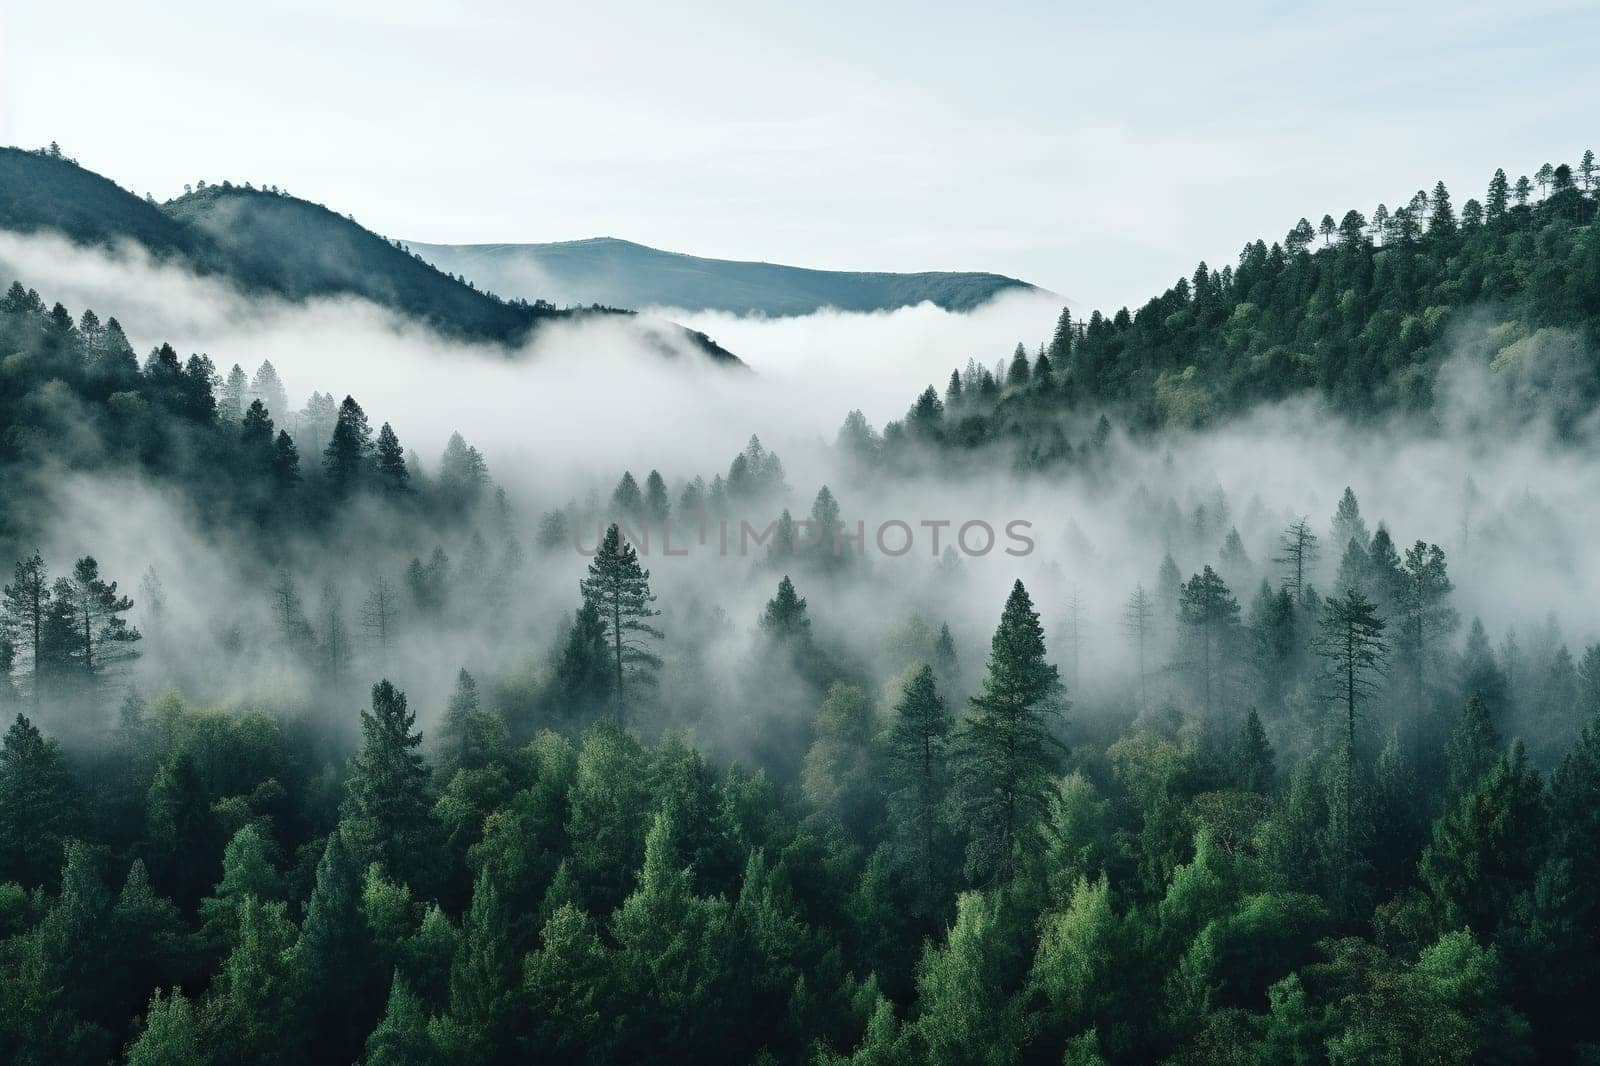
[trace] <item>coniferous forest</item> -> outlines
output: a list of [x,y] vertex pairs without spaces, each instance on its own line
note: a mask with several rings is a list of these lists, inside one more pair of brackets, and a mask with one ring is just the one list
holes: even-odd
[[[630,470],[599,434],[523,426],[533,453],[468,422],[437,432],[336,390],[295,393],[273,360],[180,351],[113,307],[68,307],[20,276],[0,298],[0,1061],[20,1064],[434,1063],[1600,1063],[1600,583],[1592,537],[1600,439],[1600,183],[1592,154],[1510,181],[1505,170],[1459,205],[1442,181],[1397,202],[1246,243],[1236,262],[1200,266],[1138,310],[1062,313],[1052,334],[907,384],[906,415],[881,426],[841,409],[831,440],[756,424],[744,397],[760,375],[639,340],[636,370],[654,384],[672,379],[665,422],[618,391],[619,430],[637,437]],[[174,214],[247,212],[271,192],[213,185]],[[282,351],[310,386],[338,353]],[[732,424],[742,444],[709,458],[697,442]],[[594,350],[626,320],[575,324]],[[84,256],[127,232],[72,234]],[[306,284],[247,299],[306,300]]]

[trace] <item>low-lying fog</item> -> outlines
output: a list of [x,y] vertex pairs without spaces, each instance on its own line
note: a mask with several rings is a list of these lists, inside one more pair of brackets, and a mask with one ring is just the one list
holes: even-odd
[[[202,532],[183,499],[130,481],[63,477],[44,553],[55,572],[89,552],[138,599],[139,577],[153,567],[166,592],[160,620],[141,602],[134,617],[148,632],[135,680],[148,689],[174,680],[196,698],[315,706],[331,701],[311,677],[272,649],[270,589],[280,562],[292,574],[312,623],[336,609],[359,642],[358,609],[380,575],[402,591],[405,564],[441,545],[459,574],[457,599],[439,619],[407,625],[400,648],[357,661],[366,674],[389,673],[411,689],[425,724],[438,710],[458,667],[537,679],[561,637],[587,560],[572,547],[540,552],[533,541],[542,512],[607,500],[623,471],[662,473],[674,504],[688,479],[722,474],[753,434],[781,456],[789,489],[754,526],[786,506],[801,518],[824,483],[837,495],[846,525],[866,523],[866,554],[834,579],[795,561],[795,581],[819,632],[887,678],[906,664],[894,644],[913,615],[952,626],[969,681],[978,674],[1009,583],[1020,576],[1032,591],[1059,657],[1065,606],[1075,589],[1082,609],[1079,687],[1114,703],[1128,692],[1130,646],[1120,627],[1125,601],[1137,582],[1152,591],[1168,550],[1185,576],[1213,563],[1246,607],[1261,579],[1279,580],[1277,535],[1302,514],[1324,540],[1317,580],[1330,585],[1342,548],[1328,543],[1330,519],[1346,485],[1355,489],[1369,530],[1384,522],[1401,548],[1421,538],[1447,550],[1463,618],[1481,615],[1492,634],[1537,628],[1552,611],[1574,648],[1595,638],[1600,556],[1589,545],[1600,520],[1600,465],[1581,452],[1551,446],[1537,430],[1502,431],[1470,365],[1456,374],[1443,429],[1347,427],[1307,400],[1265,410],[1222,429],[1131,442],[1118,430],[1100,474],[1018,478],[1002,454],[976,474],[887,479],[854,471],[832,445],[846,412],[859,408],[877,429],[971,358],[991,367],[1022,341],[1032,350],[1052,332],[1057,305],[1012,295],[965,316],[930,308],[768,320],[703,314],[676,317],[743,357],[755,373],[722,371],[688,352],[667,360],[645,350],[627,319],[558,323],[517,353],[453,343],[370,305],[341,299],[300,306],[255,300],[128,251],[108,256],[44,238],[0,234],[0,284],[17,277],[49,301],[118,318],[140,355],[161,341],[252,372],[270,358],[297,410],[313,390],[356,396],[376,428],[385,421],[432,466],[452,431],[480,449],[512,505],[524,564],[492,590],[467,572],[470,533],[395,528],[364,508],[270,562]],[[709,715],[731,713],[753,696],[746,657],[762,606],[789,565],[754,547],[739,555],[737,523],[726,555],[715,531],[683,557],[649,553],[667,638],[669,681],[677,658],[692,657],[703,676],[691,688]],[[992,552],[939,561],[927,522],[941,521],[941,549],[962,523],[978,519],[997,531]],[[890,558],[874,543],[879,525],[897,519],[910,527],[912,550]],[[1221,544],[1236,526],[1249,560],[1220,565]],[[1024,522],[1032,551],[1007,555],[1009,522]],[[489,517],[478,524],[493,559],[505,550]],[[243,649],[218,671],[209,653],[222,644]],[[898,551],[906,536],[894,526],[884,543]]]

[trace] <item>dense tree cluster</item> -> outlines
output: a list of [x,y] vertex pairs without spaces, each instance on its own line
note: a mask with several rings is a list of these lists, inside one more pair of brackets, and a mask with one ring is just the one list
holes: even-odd
[[1442,181],[1393,210],[1380,203],[1369,218],[1355,209],[1314,229],[1304,218],[1279,242],[1255,241],[1244,246],[1237,264],[1215,269],[1205,264],[1141,307],[1076,320],[1064,309],[1054,335],[1031,354],[1023,346],[991,368],[972,361],[952,373],[943,394],[930,384],[904,416],[877,433],[855,412],[840,429],[840,447],[872,463],[913,463],[913,441],[964,450],[1004,442],[1020,467],[1034,469],[1092,459],[1109,429],[1107,410],[1133,430],[1211,425],[1268,401],[1310,393],[1344,416],[1363,419],[1398,410],[1426,417],[1437,411],[1440,367],[1454,354],[1492,369],[1516,402],[1517,417],[1550,417],[1560,432],[1575,433],[1600,394],[1600,382],[1586,353],[1600,344],[1600,244],[1593,232],[1600,186],[1591,151],[1579,166],[1541,166],[1537,184],[1496,171],[1483,200],[1470,199],[1457,211]]
[[[866,650],[841,634],[873,564],[831,550],[847,505],[827,485],[795,495],[782,461],[755,437],[710,481],[625,472],[609,495],[546,510],[529,539],[479,451],[458,434],[429,471],[353,399],[316,393],[296,412],[270,362],[251,374],[159,346],[141,366],[115,321],[71,316],[15,285],[0,306],[0,403],[0,538],[16,559],[0,607],[0,1061],[26,1063],[770,1062],[774,1064],[1584,1062],[1600,1049],[1600,644],[1574,655],[1554,622],[1494,644],[1455,586],[1473,580],[1458,552],[1368,519],[1350,488],[1329,519],[1235,508],[1220,487],[1187,502],[1131,491],[1140,579],[1115,597],[1126,657],[1085,655],[1086,596],[1012,579],[983,607],[986,643],[922,599],[872,601],[884,647]],[[1454,212],[1443,187],[1398,211],[1298,225],[1286,243],[1184,288],[1183,301],[1079,328],[1067,317],[1044,350],[956,373],[880,434],[852,413],[837,445],[859,474],[1009,436],[1028,467],[1110,453],[1109,404],[1134,425],[1204,420],[1267,396],[1315,385],[1342,406],[1348,366],[1360,366],[1363,412],[1398,402],[1436,360],[1445,308],[1493,297],[1530,328],[1586,328],[1583,306],[1542,303],[1589,262],[1593,172],[1549,169],[1544,200],[1498,176],[1485,204]],[[180,495],[252,562],[257,631],[221,626],[204,667],[227,675],[252,640],[310,684],[299,700],[213,707],[170,689],[148,701],[125,682],[135,652],[162,641],[166,592],[153,570],[126,594],[93,556],[50,558],[30,547],[48,521],[49,478],[79,471],[146,480]],[[758,586],[739,620],[656,587],[644,539],[774,512],[740,573]],[[561,583],[542,595],[560,623],[514,667],[462,669],[446,635],[526,642],[528,609],[509,603],[527,541]],[[360,514],[371,571],[317,589],[294,552]],[[406,680],[421,630],[450,685],[431,699]],[[1249,369],[1285,343],[1309,354],[1263,392]],[[77,735],[73,715],[113,717],[110,736]],[[1181,407],[1190,386],[1218,398],[1206,411]],[[920,564],[954,587],[960,562]],[[1183,350],[1185,382],[1160,384]]]

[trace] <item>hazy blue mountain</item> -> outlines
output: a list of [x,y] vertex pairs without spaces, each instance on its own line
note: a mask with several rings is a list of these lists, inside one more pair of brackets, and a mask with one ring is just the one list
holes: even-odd
[[660,250],[612,237],[540,244],[441,245],[410,242],[408,246],[441,269],[472,279],[477,285],[505,295],[529,298],[536,293],[553,302],[708,310],[777,316],[806,314],[825,307],[854,311],[884,310],[930,302],[952,311],[969,311],[1003,291],[1040,289],[1017,279],[989,273],[931,272],[905,274],[828,271],[766,263],[711,259]]
[[[199,273],[226,276],[246,291],[295,300],[323,296],[353,295],[422,320],[443,334],[471,340],[518,344],[542,321],[580,316],[632,314],[617,307],[560,308],[535,296],[508,301],[471,287],[351,220],[320,205],[279,193],[228,184],[209,186],[159,204],[141,198],[64,157],[0,147],[0,228],[25,233],[57,230],[79,243],[108,246],[131,239],[160,259],[180,261]],[[703,335],[664,321],[643,319],[648,337],[670,352],[669,338],[686,340],[717,361],[737,363],[738,359]]]

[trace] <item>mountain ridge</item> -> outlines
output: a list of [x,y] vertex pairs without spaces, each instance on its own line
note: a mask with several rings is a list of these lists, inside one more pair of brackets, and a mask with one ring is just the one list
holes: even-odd
[[[199,274],[225,277],[248,293],[272,295],[291,300],[351,295],[421,320],[442,334],[463,340],[518,346],[543,323],[552,320],[637,314],[619,307],[559,308],[549,301],[502,300],[444,272],[382,236],[322,205],[270,189],[224,183],[196,188],[162,203],[130,193],[109,179],[59,154],[0,146],[0,228],[23,233],[58,232],[79,244],[111,247],[123,240],[135,241],[160,261],[177,261]],[[651,347],[672,353],[675,341],[697,348],[716,363],[743,364],[703,333],[636,315]]]
[[985,272],[933,271],[911,272],[825,270],[764,261],[719,259],[660,249],[617,237],[595,237],[562,242],[452,244],[406,241],[405,245],[446,271],[472,278],[477,284],[506,294],[523,295],[535,288],[571,301],[784,317],[830,308],[845,311],[888,310],[930,302],[948,311],[968,312],[1006,291],[1023,291],[1051,295],[1049,291],[1016,278]]

